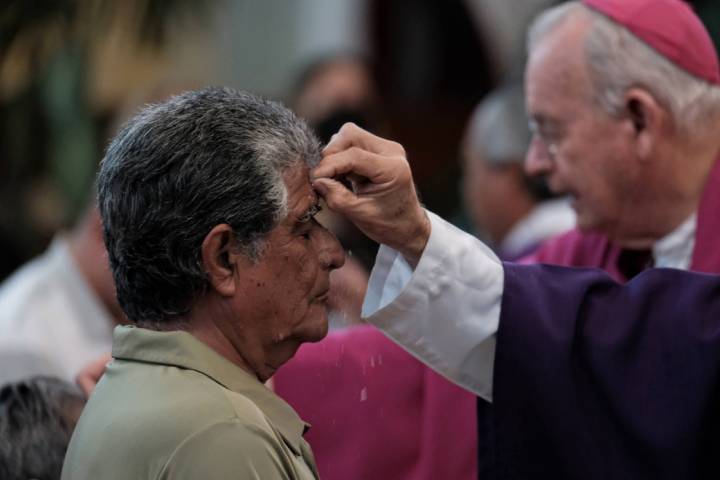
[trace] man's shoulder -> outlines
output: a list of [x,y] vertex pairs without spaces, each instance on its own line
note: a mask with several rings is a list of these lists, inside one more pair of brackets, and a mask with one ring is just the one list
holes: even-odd
[[[158,400],[162,391],[176,392],[176,400],[171,402],[161,401],[158,407],[169,416],[179,416],[184,417],[190,414],[195,418],[186,424],[194,431],[203,429],[208,425],[216,424],[220,422],[230,421],[237,425],[243,424],[256,428],[271,430],[270,425],[260,406],[247,396],[227,388],[202,372],[174,367],[161,367],[167,369],[175,369],[175,375],[167,375],[157,379],[158,385]],[[155,415],[154,411],[149,411],[147,415]]]
[[289,457],[284,453],[279,439],[272,430],[267,430],[238,417],[232,417],[220,420],[193,421],[189,418],[173,418],[169,416],[164,419],[179,423],[186,422],[191,425],[181,429],[183,433],[163,438],[166,424],[161,417],[154,424],[145,422],[147,429],[142,430],[136,429],[136,438],[120,440],[115,449],[110,442],[101,449],[96,446],[107,442],[101,438],[94,442],[88,443],[81,433],[73,436],[65,461],[62,477],[77,480],[97,478],[175,479],[268,478],[289,478],[285,473],[291,470]]
[[293,470],[290,459],[283,450],[281,441],[272,430],[260,427],[253,421],[248,422],[246,417],[242,416],[209,424],[185,438],[172,453],[158,478],[195,478],[201,474],[207,478],[289,478],[288,473]]
[[[161,468],[179,454],[190,455],[197,460],[205,451],[211,459],[218,456],[207,448],[215,437],[222,438],[231,437],[234,442],[247,445],[264,444],[268,448],[279,441],[260,410],[249,398],[227,389],[202,373],[172,366],[119,361],[115,360],[109,366],[106,374],[89,400],[77,426],[68,451],[65,467],[79,478],[92,478],[76,473],[80,471],[111,472],[116,468],[139,475],[133,468],[124,465],[131,463],[146,473],[137,478],[159,478]],[[154,472],[146,470],[150,464]]]
[[[157,364],[119,360],[113,360],[107,368],[105,377],[99,384],[87,407],[140,422],[152,420],[158,432],[163,432],[176,437],[182,437],[209,424],[236,419],[252,422],[259,420],[263,414],[256,404],[244,395],[231,391],[202,372],[171,365]],[[117,403],[119,399],[127,399],[127,404],[121,408]],[[176,418],[182,418],[184,422],[177,424]]]

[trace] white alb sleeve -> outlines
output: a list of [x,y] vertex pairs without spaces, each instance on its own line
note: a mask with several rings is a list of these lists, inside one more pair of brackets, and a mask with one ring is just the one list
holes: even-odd
[[500,260],[488,247],[474,237],[460,230],[428,211],[432,229],[428,243],[415,270],[411,268],[400,253],[386,246],[381,246],[371,276],[363,307],[363,317],[421,361],[451,381],[489,401],[492,401],[492,385],[496,340],[503,289],[504,273]]

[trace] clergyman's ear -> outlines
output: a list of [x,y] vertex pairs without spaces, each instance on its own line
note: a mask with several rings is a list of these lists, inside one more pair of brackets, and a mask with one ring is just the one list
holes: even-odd
[[625,104],[626,110],[633,127],[636,144],[636,152],[641,159],[651,159],[658,140],[662,137],[668,116],[668,112],[662,107],[650,93],[643,89],[639,88],[630,88],[625,95]]
[[235,294],[235,275],[237,267],[236,263],[238,259],[239,253],[235,241],[235,237],[231,227],[227,224],[218,224],[206,235],[201,247],[201,251],[203,266],[208,276],[210,283],[216,292],[223,296],[231,296]]

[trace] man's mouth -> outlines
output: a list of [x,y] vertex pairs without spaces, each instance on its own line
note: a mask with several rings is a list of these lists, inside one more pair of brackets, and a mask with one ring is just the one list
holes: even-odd
[[310,303],[326,303],[328,299],[329,295],[329,289],[326,289],[318,295],[314,296]]

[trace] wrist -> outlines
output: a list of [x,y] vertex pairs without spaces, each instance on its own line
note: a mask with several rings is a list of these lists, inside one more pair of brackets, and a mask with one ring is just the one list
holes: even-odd
[[430,220],[425,210],[420,206],[418,214],[419,219],[410,233],[409,238],[398,250],[405,258],[414,269],[421,257],[429,240],[432,228]]

